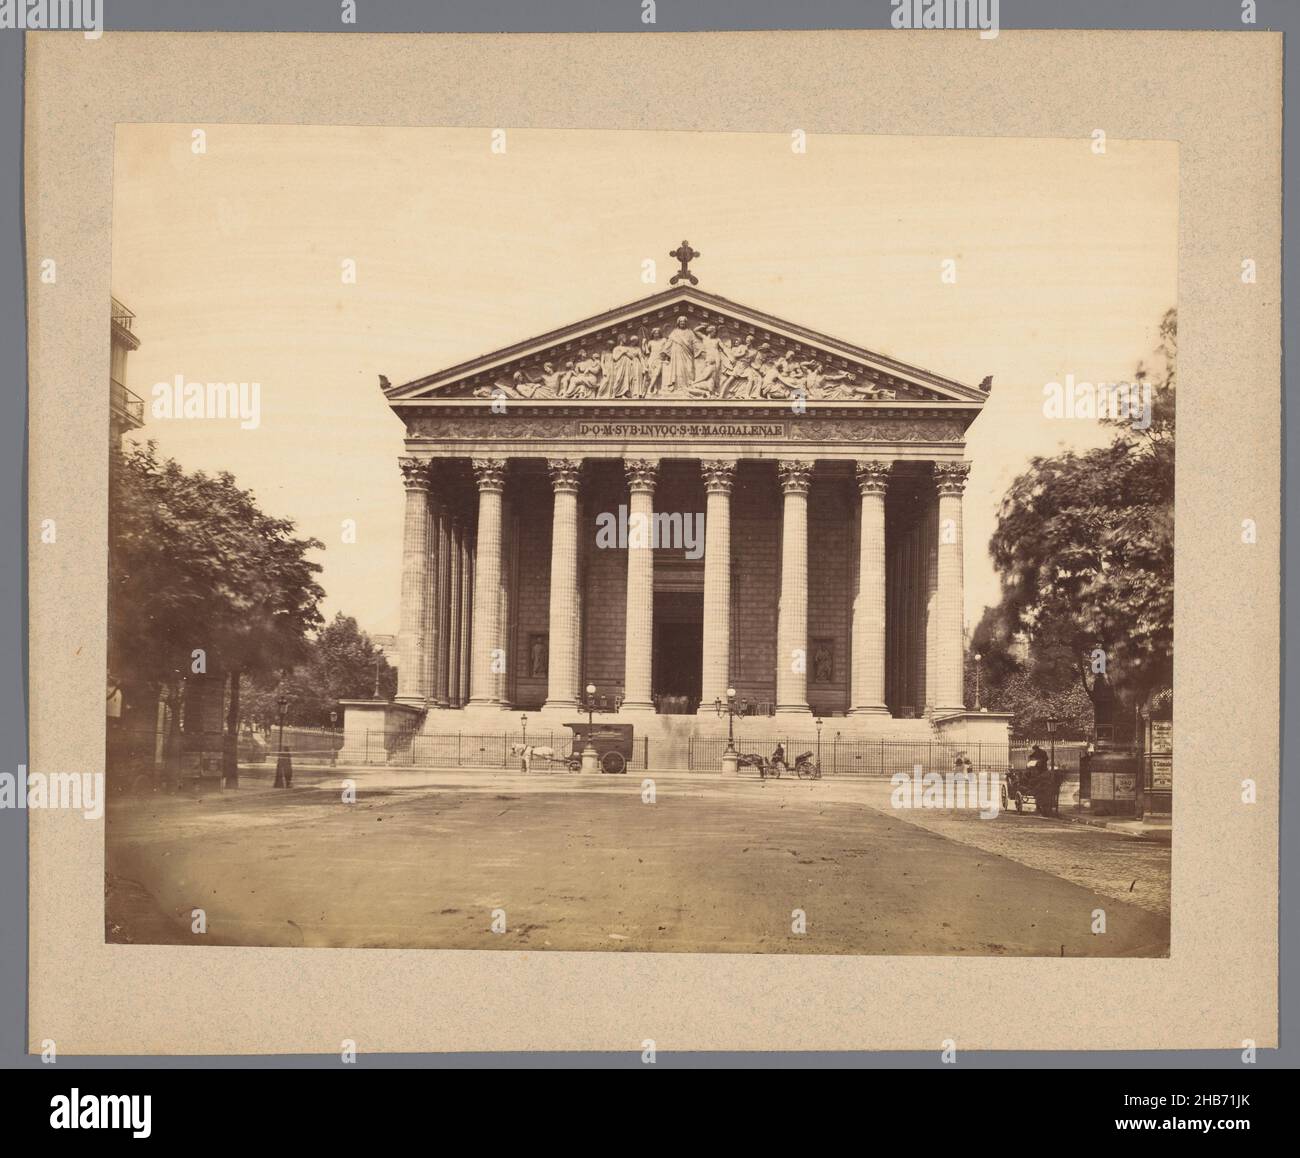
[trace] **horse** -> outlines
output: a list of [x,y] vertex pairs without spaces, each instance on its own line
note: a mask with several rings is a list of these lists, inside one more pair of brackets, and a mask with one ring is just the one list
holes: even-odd
[[511,756],[520,758],[523,771],[528,774],[531,770],[531,763],[533,759],[545,760],[549,763],[558,760],[564,761],[565,757],[550,747],[519,744],[512,744],[510,751]]

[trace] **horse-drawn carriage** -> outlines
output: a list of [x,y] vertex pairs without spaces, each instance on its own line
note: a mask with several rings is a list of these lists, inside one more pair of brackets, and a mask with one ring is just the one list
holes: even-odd
[[[633,755],[634,730],[632,725],[596,723],[590,728],[591,742],[596,754],[598,765],[603,773],[616,774],[625,773]],[[589,728],[586,723],[567,723],[573,735],[569,753],[561,753],[549,747],[518,744],[511,747],[512,754],[520,758],[523,771],[530,772],[534,761],[561,762],[568,771],[580,771],[583,752],[587,746]]]
[[[783,747],[779,746],[770,758],[757,753],[743,753],[738,758],[738,766],[757,768],[760,779],[773,778],[780,778],[783,772],[787,772],[791,769],[785,759]],[[821,778],[822,772],[819,764],[814,761],[811,750],[796,756],[794,770],[800,779]]]

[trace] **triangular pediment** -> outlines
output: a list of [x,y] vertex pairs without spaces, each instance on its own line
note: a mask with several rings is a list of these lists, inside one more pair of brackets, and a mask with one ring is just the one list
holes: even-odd
[[811,401],[951,403],[981,403],[987,398],[988,378],[980,388],[965,385],[844,341],[771,316],[692,287],[671,289],[401,385],[380,381],[391,404],[508,397],[544,401],[654,402],[658,400],[755,403],[805,397]]

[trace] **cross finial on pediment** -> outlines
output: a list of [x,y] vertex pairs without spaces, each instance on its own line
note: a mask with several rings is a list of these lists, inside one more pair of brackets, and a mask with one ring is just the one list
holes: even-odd
[[670,278],[670,284],[674,285],[683,280],[687,281],[692,285],[698,284],[698,278],[690,272],[688,266],[690,261],[702,255],[691,247],[688,241],[684,240],[677,249],[669,252],[669,256],[680,263],[680,270]]

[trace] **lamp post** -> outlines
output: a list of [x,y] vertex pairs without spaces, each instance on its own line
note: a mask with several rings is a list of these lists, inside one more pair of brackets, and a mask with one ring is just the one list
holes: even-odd
[[1046,721],[1049,740],[1049,761],[1048,782],[1052,798],[1049,803],[1050,811],[1049,815],[1057,815],[1059,808],[1059,789],[1056,776],[1055,753],[1055,738],[1058,722],[1055,717],[1049,715]]
[[522,733],[522,742],[526,748],[527,745],[527,734],[526,736],[528,719],[526,714],[521,714],[520,718]]
[[330,764],[331,768],[337,765],[337,744],[336,739],[338,714],[336,710],[330,710],[330,717],[331,743]]
[[981,670],[982,654],[977,652],[974,656],[975,664],[975,702],[974,707],[976,711],[980,711],[980,692]]
[[586,773],[596,773],[599,768],[596,750],[593,741],[593,718],[596,690],[596,686],[590,682],[585,688],[588,723],[586,743],[581,755],[581,772]]
[[727,746],[722,759],[722,774],[734,774],[738,773],[738,756],[734,741],[734,722],[736,691],[734,687],[727,687],[726,692],[726,701],[725,706],[720,698],[715,698],[715,712],[720,717],[725,709],[728,720],[728,737]]
[[274,787],[287,788],[291,786],[292,778],[292,770],[291,753],[284,749],[284,733],[285,718],[289,701],[287,697],[281,695],[277,700],[279,711],[279,730],[278,749]]
[[821,763],[820,754],[821,756],[821,734],[824,723],[822,717],[816,717],[815,722],[817,730],[816,759],[817,768],[820,769]]

